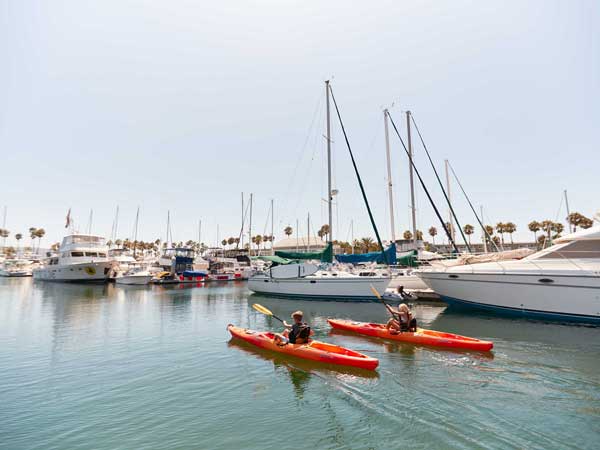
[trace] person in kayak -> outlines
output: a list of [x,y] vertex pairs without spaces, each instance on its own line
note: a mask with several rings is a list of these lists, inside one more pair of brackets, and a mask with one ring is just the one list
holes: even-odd
[[389,307],[390,312],[392,313],[392,317],[387,323],[386,327],[391,334],[396,334],[407,331],[411,332],[415,332],[417,328],[416,320],[413,316],[410,310],[406,304],[402,303],[396,309]]
[[294,324],[289,324],[285,321],[282,322],[286,328],[281,334],[275,334],[274,342],[278,345],[285,345],[289,343],[294,344],[304,344],[308,343],[310,337],[313,333],[307,323],[303,322],[303,311],[296,311],[290,316],[294,320]]

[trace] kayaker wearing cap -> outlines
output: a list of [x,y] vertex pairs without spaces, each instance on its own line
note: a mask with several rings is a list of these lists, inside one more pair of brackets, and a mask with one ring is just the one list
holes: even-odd
[[276,334],[274,340],[277,345],[284,345],[288,343],[295,344],[303,344],[308,343],[309,337],[313,333],[308,324],[303,322],[303,311],[296,311],[290,315],[294,322],[293,324],[289,324],[285,321],[282,322],[286,328],[281,334]]
[[[392,318],[391,317],[386,326],[391,334],[397,334],[401,332],[408,331],[415,332],[417,327],[416,320],[412,315],[410,310],[406,304],[402,303],[398,307],[397,309],[389,308],[394,314]],[[400,320],[398,322],[397,316]]]

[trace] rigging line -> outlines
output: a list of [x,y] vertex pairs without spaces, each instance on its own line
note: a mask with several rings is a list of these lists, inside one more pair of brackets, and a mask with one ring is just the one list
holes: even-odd
[[452,165],[449,161],[448,164],[455,179],[467,201],[481,228],[484,232],[487,238],[492,244],[496,249],[497,252],[501,251],[496,244],[491,238],[482,222],[484,219],[483,215],[480,220],[479,216],[473,206],[454,170]]
[[238,240],[240,241],[236,243],[236,249],[240,248],[239,247],[239,242],[240,242],[241,242],[242,236],[244,232],[244,226],[246,221],[246,217],[248,213],[248,210],[250,206],[250,202],[247,203],[242,221],[242,225],[238,236]]
[[269,202],[269,206],[268,213],[266,218],[265,225],[263,231],[263,236],[266,235],[270,216],[272,212],[271,209],[271,202]]
[[424,149],[435,174],[437,180],[447,202],[452,215],[456,222],[458,230],[459,230],[462,237],[469,252],[472,253],[470,246],[465,236],[462,228],[456,215],[446,191],[444,188],[436,168],[432,160],[429,152],[423,138],[417,125],[412,114],[410,116],[417,132]]
[[315,109],[314,109],[311,121],[303,144],[299,153],[292,175],[285,197],[286,199],[291,190],[297,174],[302,158],[307,146],[312,133],[312,130],[323,100],[321,95],[319,95]]
[[562,195],[561,194],[561,199],[555,218],[555,222],[558,222],[558,218],[560,214],[560,210],[561,211],[564,199]]
[[460,253],[457,246],[448,229],[429,193],[421,176],[419,172],[414,163],[414,161],[407,149],[405,144],[388,110],[387,114],[394,129],[408,157],[412,167],[419,180],[421,185],[427,196],[433,208],[435,213],[443,228],[447,236],[449,241],[452,245],[456,253]]
[[372,225],[384,260],[385,264],[389,265],[388,259],[372,214],[364,188],[350,145],[336,100],[335,99],[331,85],[329,83],[329,89],[336,111],[337,115],[351,159],[354,170],[358,180],[361,191],[368,213]]

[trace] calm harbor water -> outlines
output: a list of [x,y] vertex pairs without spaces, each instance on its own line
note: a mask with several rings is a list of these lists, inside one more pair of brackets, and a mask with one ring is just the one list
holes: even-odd
[[[387,318],[381,305],[281,300],[250,295],[244,283],[203,287],[131,287],[52,284],[23,279],[0,279],[0,449],[71,449],[283,449],[510,448],[597,448],[600,437],[600,328],[545,323],[450,312],[440,305],[414,306],[422,326],[494,340],[494,354],[448,351],[390,343],[330,331],[325,318],[334,316],[382,322]],[[249,305],[260,302],[282,318],[301,308],[320,339],[347,346],[380,359],[380,369],[373,375],[283,358],[230,341],[225,325],[233,323],[261,330],[279,328],[278,323],[255,312]]]

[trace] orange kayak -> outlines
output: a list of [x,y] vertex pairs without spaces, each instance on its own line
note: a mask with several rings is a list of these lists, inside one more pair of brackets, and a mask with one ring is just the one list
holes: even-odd
[[233,337],[243,340],[258,347],[280,353],[291,355],[299,358],[338,365],[355,367],[374,371],[380,362],[376,359],[365,355],[339,346],[318,341],[313,340],[306,344],[288,344],[280,346],[273,342],[275,335],[270,332],[261,332],[241,328],[230,324],[227,328]]
[[354,332],[360,334],[386,339],[405,342],[414,344],[482,351],[490,351],[493,347],[492,341],[486,341],[454,334],[418,328],[416,332],[404,332],[397,334],[391,334],[383,324],[359,322],[348,320],[328,319],[329,324],[334,328]]

